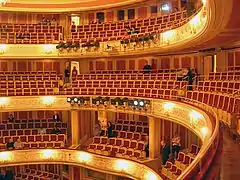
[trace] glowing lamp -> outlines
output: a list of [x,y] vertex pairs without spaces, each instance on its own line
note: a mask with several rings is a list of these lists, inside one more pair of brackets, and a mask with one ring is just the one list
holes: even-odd
[[0,152],[0,161],[7,161],[11,160],[11,157],[12,153],[10,152]]
[[147,180],[158,180],[158,177],[156,176],[157,175],[151,172],[147,172],[144,176],[144,179]]
[[139,105],[143,107],[144,106],[144,102],[142,100],[141,102],[140,100]]
[[199,24],[200,22],[200,17],[198,15],[196,16],[195,17],[191,19],[190,24],[191,26],[195,26]]
[[47,150],[42,150],[42,158],[46,159],[50,159],[56,157],[56,151],[55,150],[45,149]]
[[[7,45],[3,44],[0,44],[0,54],[4,54],[5,50],[7,49]],[[0,3],[1,5],[1,1]]]
[[134,100],[134,105],[137,106],[138,105],[138,101],[136,100]]
[[163,33],[163,38],[169,40],[172,38],[173,38],[174,34],[174,31],[172,30],[168,31],[167,31]]
[[55,48],[55,46],[51,44],[46,44],[48,45],[44,45],[43,48],[46,54],[51,54]]
[[129,170],[129,169],[131,166],[130,162],[126,160],[118,159],[120,160],[116,160],[115,164],[115,168],[120,171],[125,171]]
[[91,161],[92,157],[91,154],[90,154],[86,152],[79,152],[79,160],[82,162],[87,162]]
[[207,135],[209,131],[207,127],[202,127],[200,130],[201,133],[203,137],[207,137],[205,136]]
[[165,111],[170,111],[174,108],[176,104],[169,102],[165,102],[163,105]]
[[42,103],[47,106],[51,106],[56,102],[56,98],[53,96],[46,96],[42,97]]
[[206,5],[207,0],[202,0],[203,5]]
[[0,106],[3,106],[7,104],[8,102],[8,98],[6,97],[1,97],[0,100]]
[[198,112],[193,110],[189,115],[190,119],[194,120],[198,120],[204,117],[203,116],[202,114]]

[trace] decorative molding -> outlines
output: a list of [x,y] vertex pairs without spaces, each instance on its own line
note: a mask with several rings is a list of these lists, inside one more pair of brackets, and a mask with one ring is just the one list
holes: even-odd
[[[5,111],[11,112],[14,111],[24,111],[47,110],[69,110],[73,109],[80,110],[93,110],[101,112],[105,111],[120,112],[132,114],[136,114],[150,116],[167,119],[180,124],[186,127],[192,131],[203,141],[206,136],[202,136],[201,129],[203,127],[207,127],[209,130],[208,136],[210,136],[213,129],[211,121],[205,112],[192,106],[188,105],[184,103],[171,101],[167,100],[157,99],[149,99],[151,102],[150,108],[146,111],[143,110],[139,111],[140,110],[126,109],[121,107],[117,108],[113,105],[107,106],[109,107],[92,105],[82,106],[75,105],[73,106],[67,102],[67,96],[58,96],[50,96],[49,95],[49,99],[54,98],[54,102],[52,102],[51,106],[44,104],[43,99],[47,98],[48,96],[38,96],[40,97],[35,96],[13,97],[7,97],[6,103],[1,104],[0,111],[4,112]],[[189,115],[193,110],[198,113],[203,116],[194,123],[193,122]],[[170,102],[176,104],[171,112],[164,110],[164,103],[168,103]],[[104,114],[100,114],[104,117]]]
[[77,150],[57,149],[43,149],[41,150],[37,149],[32,150],[24,150],[6,151],[0,152],[0,167],[33,164],[64,164],[75,165],[79,166],[112,174],[118,175],[140,180],[149,180],[151,177],[151,180],[160,180],[162,179],[156,172],[145,165],[140,163],[123,159],[109,157],[97,155],[82,151]]

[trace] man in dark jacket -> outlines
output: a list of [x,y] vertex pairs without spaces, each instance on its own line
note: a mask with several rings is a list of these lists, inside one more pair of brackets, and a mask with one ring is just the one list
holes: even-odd
[[164,166],[169,158],[170,150],[170,148],[169,143],[164,142],[166,141],[161,141],[162,151],[162,163]]
[[58,113],[56,112],[54,112],[53,119],[55,121],[60,121],[60,118]]

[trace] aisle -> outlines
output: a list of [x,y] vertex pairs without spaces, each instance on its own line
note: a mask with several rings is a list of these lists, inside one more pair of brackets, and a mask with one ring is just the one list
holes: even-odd
[[223,153],[221,163],[221,176],[220,174],[221,180],[240,180],[240,144],[239,144],[235,141],[231,139],[228,133],[224,131],[223,134]]

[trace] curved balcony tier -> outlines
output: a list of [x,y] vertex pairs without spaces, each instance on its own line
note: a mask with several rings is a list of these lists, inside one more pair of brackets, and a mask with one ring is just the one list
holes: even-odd
[[[210,163],[206,163],[206,156],[207,158],[210,152],[214,158],[215,151],[218,145],[218,133],[219,123],[216,115],[212,108],[206,105],[198,103],[194,101],[188,100],[188,102],[192,102],[195,106],[185,103],[174,101],[159,99],[150,99],[150,107],[145,111],[134,110],[129,108],[117,108],[113,105],[105,106],[97,106],[93,104],[85,105],[86,106],[72,105],[66,101],[68,96],[58,96],[49,96],[9,97],[3,97],[0,99],[1,105],[1,111],[10,111],[57,110],[65,109],[66,110],[93,110],[97,111],[100,110],[118,112],[122,112],[130,114],[138,114],[148,116],[163,118],[181,124],[196,134],[202,140],[202,146],[198,154],[193,161],[178,178],[179,179],[195,176],[202,176],[198,174],[201,163],[204,167]],[[111,164],[117,164],[119,163],[122,168],[118,169],[111,165],[109,171],[106,167],[102,171],[106,172],[129,177],[136,179],[149,179],[150,176],[154,179],[161,179],[161,177],[155,172],[142,164],[139,164],[133,161],[100,156],[78,151],[64,150],[41,150],[35,151],[28,150],[30,151],[20,151],[0,152],[0,161],[2,161],[2,166],[7,166],[27,164],[31,163],[32,159],[34,164],[39,163],[63,163],[85,166],[87,160],[87,168],[102,170],[102,164],[103,163],[97,163],[101,160],[106,159],[106,165]],[[40,154],[33,158],[29,154],[26,156],[19,155],[28,153]],[[73,161],[65,158],[69,158],[69,154],[73,154],[70,157],[80,156],[82,158],[71,158],[75,160]],[[182,98],[182,102],[187,102],[187,99]],[[123,168],[123,166],[128,166],[132,168]],[[90,103],[92,100],[90,96]],[[198,104],[200,108],[196,107]],[[81,155],[82,152],[85,155]]]

